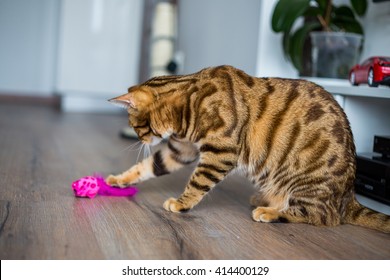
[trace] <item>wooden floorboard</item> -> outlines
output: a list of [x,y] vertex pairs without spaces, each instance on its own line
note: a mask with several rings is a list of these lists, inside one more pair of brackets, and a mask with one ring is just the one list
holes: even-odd
[[134,142],[118,137],[120,129],[127,124],[126,115],[64,114],[50,108],[39,106],[0,104],[0,259],[7,259],[390,259],[390,235],[359,227],[347,225],[330,228],[322,228],[301,224],[263,224],[253,222],[250,216],[249,198],[253,191],[247,180],[237,175],[231,175],[206,197],[198,207],[185,214],[175,214],[164,211],[162,205],[166,198],[180,194],[191,172],[191,168],[140,184],[140,192],[133,198],[98,197],[94,199],[75,198],[71,190],[72,180],[98,172],[105,174],[122,171],[136,162],[138,151],[129,148]]

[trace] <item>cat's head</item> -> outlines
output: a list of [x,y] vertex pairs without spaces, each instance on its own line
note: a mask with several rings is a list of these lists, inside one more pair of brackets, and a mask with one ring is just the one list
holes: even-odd
[[128,89],[128,93],[111,99],[109,101],[126,109],[129,114],[129,125],[133,127],[139,138],[143,143],[153,145],[160,143],[162,139],[170,134],[169,129],[164,121],[159,114],[158,110],[155,110],[154,106],[158,98],[157,93],[152,91],[153,90],[146,86],[135,86]]

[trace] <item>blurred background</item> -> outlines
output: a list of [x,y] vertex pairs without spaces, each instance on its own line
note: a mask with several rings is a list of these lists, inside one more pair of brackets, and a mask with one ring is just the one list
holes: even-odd
[[[224,64],[230,64],[256,76],[298,77],[296,70],[284,58],[280,43],[281,35],[273,32],[270,24],[272,13],[276,0],[178,0],[174,1],[140,0],[0,0],[0,99],[26,99],[57,100],[64,111],[69,112],[108,111],[116,109],[105,100],[126,92],[128,87],[156,75],[171,74],[185,74],[195,72],[205,67]],[[390,2],[373,3],[369,1],[366,15],[362,20],[366,34],[362,59],[371,55],[389,55],[390,41]],[[333,3],[350,3],[346,0],[340,0]]]

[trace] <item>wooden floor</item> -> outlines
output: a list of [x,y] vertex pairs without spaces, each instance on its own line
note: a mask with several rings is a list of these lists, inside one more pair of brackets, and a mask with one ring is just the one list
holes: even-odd
[[322,228],[301,224],[263,224],[252,221],[249,200],[252,190],[247,181],[237,175],[232,175],[223,182],[196,208],[186,214],[175,214],[164,211],[162,205],[166,198],[180,194],[190,173],[189,169],[140,184],[140,192],[133,199],[102,197],[91,199],[75,198],[71,189],[71,181],[98,171],[106,175],[112,172],[120,172],[136,162],[138,151],[125,150],[134,142],[118,137],[119,130],[128,123],[125,115],[64,114],[47,107],[0,104],[0,259],[7,259],[390,259],[390,235],[354,226],[346,225],[333,228]]

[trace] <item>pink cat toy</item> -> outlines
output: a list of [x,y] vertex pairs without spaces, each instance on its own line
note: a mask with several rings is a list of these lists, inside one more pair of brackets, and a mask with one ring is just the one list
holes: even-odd
[[130,186],[125,188],[121,188],[113,187],[107,184],[103,178],[99,175],[93,176],[87,176],[80,179],[72,183],[72,188],[76,197],[85,197],[94,198],[97,194],[105,196],[131,196],[135,195],[138,191],[138,189]]

